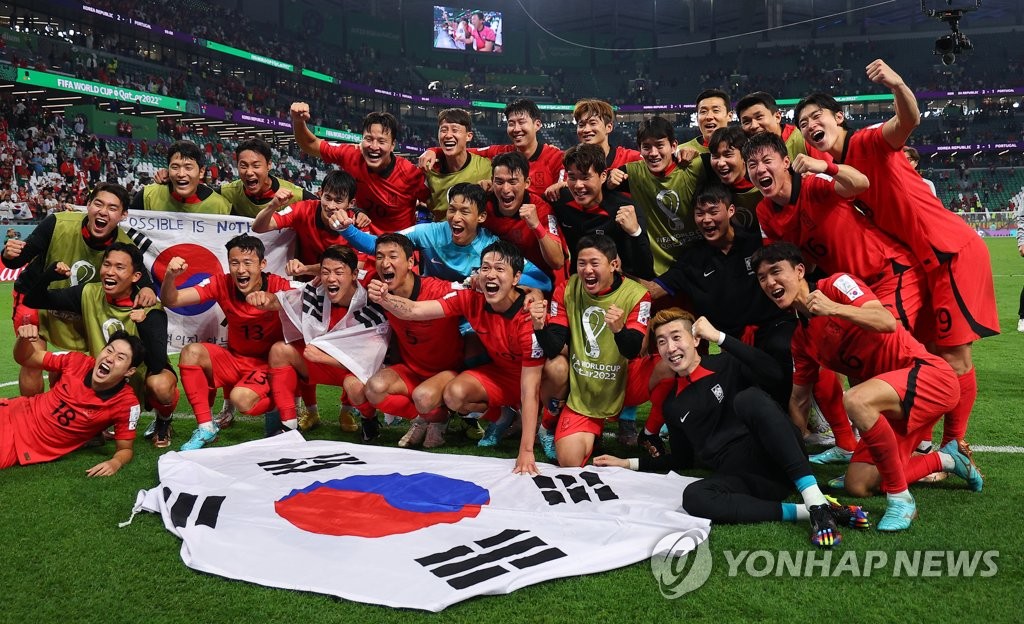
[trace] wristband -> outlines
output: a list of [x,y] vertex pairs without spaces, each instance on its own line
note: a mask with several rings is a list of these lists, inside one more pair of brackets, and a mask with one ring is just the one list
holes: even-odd
[[838,174],[839,170],[839,166],[834,162],[830,162],[826,168],[825,173],[830,176],[834,177]]
[[639,471],[639,458],[628,458],[627,460],[629,464],[628,469],[634,471]]
[[720,330],[719,335],[719,336],[716,342],[717,345],[721,346],[724,342],[726,338],[726,334]]
[[538,225],[532,229],[533,232],[539,241],[543,239],[548,235],[548,230],[544,227],[542,223],[538,223]]

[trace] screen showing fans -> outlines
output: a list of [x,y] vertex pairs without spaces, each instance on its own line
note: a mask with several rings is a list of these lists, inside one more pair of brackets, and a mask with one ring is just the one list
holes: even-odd
[[434,48],[461,50],[484,53],[502,53],[502,13],[497,11],[434,6]]

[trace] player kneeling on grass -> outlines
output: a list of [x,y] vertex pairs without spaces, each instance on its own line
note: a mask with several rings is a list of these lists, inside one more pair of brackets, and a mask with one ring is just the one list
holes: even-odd
[[956,374],[942,358],[930,353],[898,322],[862,281],[847,274],[835,274],[810,285],[805,278],[805,266],[799,249],[790,243],[775,243],[757,251],[750,260],[763,290],[780,308],[796,311],[799,323],[792,340],[794,383],[791,406],[803,406],[809,399],[811,389],[820,366],[849,376],[851,386],[842,400],[850,419],[862,436],[845,478],[848,493],[864,497],[878,484],[887,497],[887,510],[877,526],[882,531],[908,530],[917,513],[916,504],[906,485],[934,471],[945,470],[965,478],[971,490],[980,491],[984,480],[970,456],[957,440],[951,440],[940,452],[910,457],[923,432],[929,430],[944,413],[955,406],[960,398]]
[[319,257],[320,284],[306,284],[302,289],[273,293],[258,291],[249,294],[246,301],[262,310],[280,310],[285,340],[274,343],[269,352],[270,386],[274,400],[280,410],[282,426],[294,430],[298,425],[294,397],[299,381],[312,385],[332,385],[344,388],[345,400],[362,415],[362,439],[367,442],[377,437],[379,426],[374,407],[366,400],[364,385],[367,379],[380,368],[387,349],[390,327],[384,313],[378,306],[367,301],[366,291],[358,282],[357,255],[351,248],[335,244],[325,250]]
[[144,358],[145,350],[140,339],[123,331],[114,332],[96,359],[77,351],[59,355],[46,352],[35,325],[20,326],[14,354],[19,366],[64,373],[49,391],[29,397],[0,399],[0,469],[19,464],[26,465],[54,460],[75,450],[110,426],[115,426],[116,449],[112,458],[87,469],[87,476],[111,476],[133,459],[133,445],[140,408],[137,398],[127,382]]
[[[683,492],[682,506],[688,513],[717,522],[736,523],[810,520],[812,544],[827,549],[842,542],[838,524],[866,528],[868,519],[859,507],[843,507],[822,495],[803,449],[799,432],[783,409],[762,389],[782,381],[782,372],[772,356],[714,328],[703,316],[695,322],[691,314],[676,307],[658,312],[650,322],[650,334],[674,375],[659,382],[651,394],[652,409],[647,425],[660,430],[662,421],[669,427],[670,454],[657,436],[644,435],[650,456],[627,460],[604,454],[594,459],[596,466],[617,466],[637,470],[682,472],[698,463],[711,468],[712,475],[689,485]],[[701,357],[696,349],[701,339],[719,344],[723,353]],[[781,502],[792,494],[794,485],[804,504]]]
[[486,419],[496,422],[502,406],[521,405],[522,427],[519,451],[513,473],[538,474],[533,450],[536,432],[542,367],[544,363],[543,353],[533,333],[533,326],[529,315],[524,313],[526,293],[517,287],[523,273],[524,259],[517,247],[505,241],[498,241],[486,247],[481,254],[477,281],[483,291],[462,290],[451,293],[440,300],[412,301],[392,294],[384,282],[375,279],[369,286],[370,299],[401,319],[422,321],[450,317],[465,317],[477,332],[484,347],[492,361],[459,374],[444,389],[444,399],[447,406],[458,413],[483,412]]

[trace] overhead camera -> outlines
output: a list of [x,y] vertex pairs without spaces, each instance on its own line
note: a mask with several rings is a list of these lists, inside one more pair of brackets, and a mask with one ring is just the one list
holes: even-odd
[[959,30],[959,21],[967,13],[979,9],[981,5],[981,0],[977,0],[973,6],[951,7],[953,0],[945,0],[949,8],[939,9],[927,9],[927,0],[922,0],[921,6],[925,15],[938,19],[948,24],[951,29],[951,33],[940,37],[935,41],[934,54],[941,56],[942,63],[947,66],[955,64],[957,55],[973,50],[973,45],[967,36]]

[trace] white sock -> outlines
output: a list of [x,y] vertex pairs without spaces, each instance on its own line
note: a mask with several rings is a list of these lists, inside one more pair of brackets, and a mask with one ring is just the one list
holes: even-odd
[[820,489],[816,483],[800,491],[800,494],[806,507],[808,507],[827,504],[827,501]]
[[199,423],[199,428],[205,431],[210,432],[215,432],[216,428],[212,420],[211,422]]
[[945,453],[939,452],[938,454],[941,460],[942,468],[944,472],[952,472],[955,468],[955,464],[954,460],[952,456]]
[[900,492],[887,494],[887,499],[898,499],[909,502],[913,502],[914,500],[908,489]]
[[293,430],[297,428],[297,419],[292,419],[288,420],[283,420],[282,423],[283,426],[288,429]]
[[796,521],[808,521],[810,518],[810,513],[807,507],[803,505],[796,505]]

